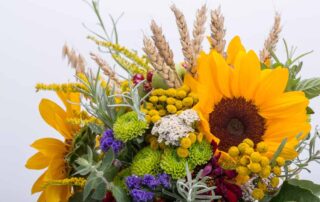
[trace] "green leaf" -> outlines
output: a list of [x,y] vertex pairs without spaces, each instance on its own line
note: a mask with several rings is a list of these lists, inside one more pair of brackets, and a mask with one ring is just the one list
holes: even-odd
[[115,155],[113,149],[110,148],[105,155],[102,162],[101,166],[101,170],[105,170],[106,168],[110,167],[115,157]]
[[117,201],[125,202],[129,202],[130,200],[126,192],[121,187],[117,186],[114,185],[112,188],[112,192],[113,196],[116,200]]
[[307,114],[314,114],[315,113],[312,108],[308,107],[307,107],[306,111],[307,109]]
[[309,78],[311,79],[306,79],[299,82],[296,87],[296,90],[299,90],[304,92],[307,98],[311,99],[319,95],[320,93],[320,78]]
[[100,183],[95,186],[95,190],[93,194],[92,193],[92,198],[94,199],[101,200],[105,198],[107,190],[106,188],[106,184],[103,182],[101,183]]
[[289,201],[302,202],[320,202],[319,194],[320,192],[320,185],[317,185],[310,181],[304,180],[291,179],[284,182],[279,192],[271,201],[272,202],[285,202]]
[[276,158],[280,155],[285,146],[285,145],[287,142],[287,138],[285,138],[285,140],[284,138],[276,151],[273,156],[271,160],[271,164],[274,165],[275,163]]

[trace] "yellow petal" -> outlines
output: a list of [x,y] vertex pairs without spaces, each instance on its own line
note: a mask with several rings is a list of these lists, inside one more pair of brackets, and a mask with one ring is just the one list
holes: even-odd
[[71,92],[67,93],[63,92],[59,91],[61,92],[57,92],[57,94],[59,97],[63,102],[66,108],[66,110],[69,115],[69,116],[73,114],[74,110],[76,112],[80,112],[80,94],[78,93],[73,93]]
[[288,69],[284,68],[277,68],[273,70],[272,71],[272,72],[267,75],[263,77],[256,92],[254,101],[259,107],[264,103],[271,99],[276,97],[282,94],[284,91],[286,87],[288,79]]
[[260,78],[260,74],[261,70],[260,63],[258,56],[252,51],[249,51],[243,58],[240,63],[239,74],[239,86],[240,94],[248,100],[251,100],[257,88]]
[[49,160],[46,156],[39,152],[37,153],[28,159],[28,160],[25,166],[27,167],[25,168],[32,169],[40,169],[38,170],[46,168],[49,164]]
[[33,194],[37,192],[43,191],[43,185],[45,184],[45,180],[46,170],[36,181],[33,185],[31,192]]
[[243,51],[245,52],[245,49],[242,44],[239,36],[235,36],[230,42],[228,47],[227,50],[227,63],[230,65],[234,66],[235,60],[238,53],[238,52]]
[[45,191],[43,191],[40,195],[37,201],[38,202],[46,202],[46,198]]
[[67,202],[67,200],[65,192],[67,191],[68,187],[69,186],[48,186],[46,190],[46,202]]
[[[288,143],[287,144],[286,146],[285,146],[280,154],[280,156],[287,160],[293,160],[296,156],[297,158],[298,153],[295,151],[294,146]],[[279,142],[265,142],[268,146],[269,150],[268,148],[267,156],[270,158],[272,158],[274,154],[277,150],[279,146]]]
[[231,96],[231,87],[230,89],[231,80],[230,82],[231,69],[225,61],[223,57],[215,51],[214,50],[211,54],[213,58],[213,61],[215,65],[213,78],[214,78],[216,85],[222,94],[224,96],[230,98]]
[[67,139],[72,138],[68,124],[66,122],[67,113],[59,106],[55,103],[50,100],[46,99],[42,99],[39,105],[39,110],[42,117],[48,124],[54,128],[62,135]]
[[246,54],[244,51],[239,51],[236,57],[232,71],[231,78],[231,91],[233,96],[236,97],[240,97],[241,95],[239,88],[240,69],[240,64],[243,58]]
[[51,157],[54,155],[59,154],[63,154],[67,151],[66,148],[65,144],[61,141],[57,139],[53,138],[43,138],[35,141],[31,146],[32,147],[36,149],[46,156]]
[[64,159],[64,156],[55,156],[51,161],[48,167],[47,173],[46,177],[49,179],[55,179],[55,180],[59,179],[63,179],[67,177],[66,167],[66,163]]

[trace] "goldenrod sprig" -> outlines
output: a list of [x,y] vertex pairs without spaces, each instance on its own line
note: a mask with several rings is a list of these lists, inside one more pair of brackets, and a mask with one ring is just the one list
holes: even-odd
[[70,177],[72,178],[67,178],[59,180],[51,180],[47,182],[43,185],[43,188],[45,188],[49,186],[67,186],[65,185],[74,186],[78,186],[83,188],[84,187],[86,183],[86,179],[81,177]]
[[41,90],[53,91],[60,92],[79,92],[79,89],[84,89],[84,86],[80,83],[69,83],[57,84],[55,83],[51,84],[38,83],[35,87],[37,92]]

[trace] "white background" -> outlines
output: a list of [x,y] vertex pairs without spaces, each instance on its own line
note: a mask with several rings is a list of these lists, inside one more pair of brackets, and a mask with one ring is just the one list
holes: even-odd
[[[84,23],[96,30],[94,14],[82,0],[0,0],[0,133],[0,201],[7,202],[36,201],[36,196],[30,196],[30,190],[33,183],[41,173],[23,168],[27,158],[35,152],[29,145],[38,138],[49,136],[59,138],[59,134],[44,123],[38,113],[38,104],[41,98],[44,97],[56,99],[53,93],[47,92],[36,93],[34,87],[37,82],[64,82],[73,80],[73,72],[61,58],[61,47],[66,42],[86,56],[91,51],[96,51],[96,47],[86,39],[88,32],[80,23]],[[217,1],[187,0],[103,0],[103,13],[118,16],[123,12],[125,13],[118,26],[121,44],[139,50],[142,45],[142,34],[150,34],[148,26],[152,18],[162,25],[167,37],[175,51],[177,60],[181,59],[180,46],[173,16],[168,7],[174,2],[179,8],[183,10],[191,27],[196,9],[206,2],[210,9],[221,5],[226,19],[227,35],[228,40],[236,34],[241,36],[243,42],[248,49],[260,50],[272,24],[275,11],[279,11],[282,15],[283,25],[282,37],[285,37],[288,42],[299,47],[298,52],[314,50],[313,54],[304,58],[304,68],[301,75],[306,78],[320,75],[320,30],[319,26],[320,16],[320,0],[225,0]],[[312,174],[302,173],[301,178],[312,179],[320,184],[319,165],[311,165]],[[311,103],[316,112],[320,114],[318,98]],[[285,56],[281,42],[277,51],[280,56]],[[313,126],[319,122],[319,115],[315,115],[313,121]]]

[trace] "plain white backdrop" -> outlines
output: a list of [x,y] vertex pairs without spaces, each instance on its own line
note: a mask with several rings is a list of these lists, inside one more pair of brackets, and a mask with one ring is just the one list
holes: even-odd
[[[38,104],[43,97],[50,98],[57,100],[54,94],[49,92],[36,93],[34,87],[37,82],[65,82],[73,80],[73,72],[61,58],[61,47],[66,42],[87,57],[90,51],[96,51],[96,46],[86,39],[88,32],[81,24],[84,23],[97,31],[95,16],[88,6],[81,0],[0,0],[0,136],[0,184],[1,202],[27,202],[36,201],[37,196],[30,196],[30,190],[32,185],[41,172],[28,170],[24,168],[25,161],[35,152],[29,145],[38,138],[47,136],[54,137],[60,137],[58,133],[45,124],[40,117],[38,110]],[[205,2],[209,8],[215,8],[220,5],[224,14],[228,40],[235,35],[240,35],[245,46],[249,49],[260,50],[272,24],[275,11],[279,11],[282,16],[283,31],[281,35],[290,44],[298,46],[298,52],[314,50],[314,53],[304,58],[304,68],[301,75],[305,78],[320,76],[320,30],[319,26],[320,16],[320,0],[217,0],[211,1],[193,0],[101,0],[104,17],[108,23],[108,13],[117,18],[123,11],[125,13],[118,25],[120,36],[120,44],[141,51],[143,34],[150,34],[149,25],[151,19],[155,19],[162,26],[171,45],[175,51],[176,60],[182,59],[178,34],[173,15],[170,11],[169,6],[174,3],[184,12],[191,28],[196,10]],[[311,179],[320,183],[320,165],[313,164],[311,166],[312,174],[303,173],[300,178]],[[311,104],[316,113],[320,114],[319,99],[315,99]],[[280,42],[278,46],[278,55],[284,58],[283,44]],[[315,115],[312,122],[314,126],[319,123],[319,115]]]

